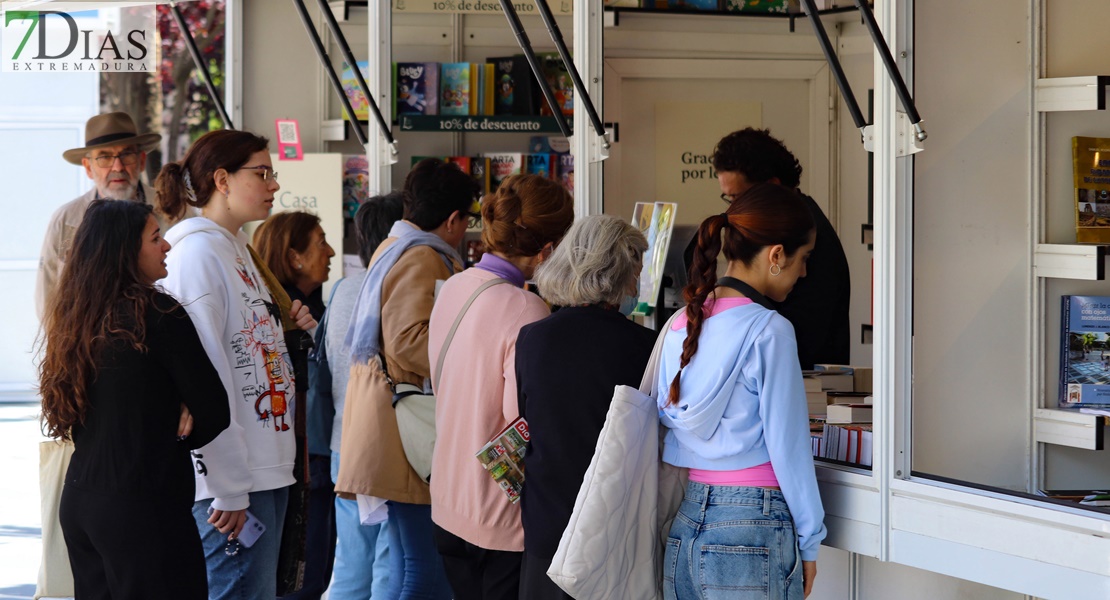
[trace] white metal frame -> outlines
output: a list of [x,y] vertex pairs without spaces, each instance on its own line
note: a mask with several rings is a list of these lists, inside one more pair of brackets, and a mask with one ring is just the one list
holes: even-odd
[[[912,162],[897,156],[897,101],[891,81],[883,69],[876,69],[875,178],[875,374],[876,420],[874,475],[878,488],[879,558],[1016,592],[1048,598],[1110,598],[1110,521],[1088,513],[966,487],[910,477],[911,458],[912,352]],[[876,15],[891,47],[912,53],[912,0],[877,2]],[[872,503],[865,493],[850,509],[859,516],[853,520],[865,524]],[[1030,0],[1032,36],[1040,36],[1039,0]],[[912,63],[901,65],[912,90]],[[853,550],[837,543],[837,535],[830,535],[831,544]],[[1034,127],[1034,148],[1041,140]],[[1042,346],[1033,343],[1034,355]],[[1033,175],[1031,187],[1040,181]]]

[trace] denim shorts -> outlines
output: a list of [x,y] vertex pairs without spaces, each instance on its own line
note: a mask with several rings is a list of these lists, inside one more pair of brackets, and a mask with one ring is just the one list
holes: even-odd
[[804,587],[801,561],[791,515],[781,491],[757,487],[731,486],[713,486],[691,481],[669,533],[664,556],[664,596],[665,600],[716,599],[743,600],[802,600]]

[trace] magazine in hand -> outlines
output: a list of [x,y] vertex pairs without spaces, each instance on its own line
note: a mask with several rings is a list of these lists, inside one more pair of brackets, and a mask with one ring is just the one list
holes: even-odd
[[488,442],[475,456],[506,495],[511,503],[516,504],[519,500],[524,478],[524,457],[525,449],[530,439],[527,423],[523,418],[517,418]]

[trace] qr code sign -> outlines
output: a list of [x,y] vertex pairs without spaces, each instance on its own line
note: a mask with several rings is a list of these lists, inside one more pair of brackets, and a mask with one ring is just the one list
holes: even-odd
[[286,144],[295,144],[299,143],[296,124],[295,122],[287,121],[278,123],[278,131],[279,143]]

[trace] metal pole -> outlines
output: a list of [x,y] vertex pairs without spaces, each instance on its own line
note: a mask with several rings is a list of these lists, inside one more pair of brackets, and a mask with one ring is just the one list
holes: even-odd
[[[571,57],[561,33],[560,29],[554,17],[546,0],[534,0],[552,40],[555,44],[562,60],[571,76],[573,84],[579,99],[586,111],[598,136],[606,137],[607,133],[589,94]],[[605,147],[609,146],[607,137],[604,143]]]
[[572,134],[571,130],[565,118],[543,73],[540,65],[517,13],[510,0],[499,0],[516,38],[540,86],[541,91],[549,105],[562,133],[565,137],[570,138]]
[[913,123],[918,141],[923,141],[927,138],[927,134],[921,125],[922,121],[906,84],[899,71],[884,37],[880,31],[872,10],[866,0],[854,0],[862,15],[868,30],[881,57],[909,119]]
[[356,79],[361,90],[367,99],[384,136],[391,146],[395,143],[390,127],[384,118],[374,96],[372,95],[360,69],[357,68],[357,62],[344,35],[338,25],[330,8],[324,0],[316,0],[323,14],[328,27],[334,36],[338,44],[345,61],[352,66]]
[[214,103],[227,129],[235,129],[222,100],[213,83],[208,69],[182,14],[175,3],[171,3],[171,11],[194,62],[196,68],[202,80],[206,86],[210,97]]
[[850,112],[856,127],[862,131],[867,125],[844,72],[835,53],[834,49],[824,28],[813,0],[801,0],[805,7],[808,17],[814,28],[817,37],[827,61],[832,70],[838,86]]
[[[306,30],[318,57],[328,76],[334,92],[338,95],[345,110],[345,115],[361,145],[365,147],[368,142],[367,138],[356,118],[355,113],[325,50],[317,32],[306,10],[303,0],[292,0]],[[351,65],[353,69],[358,70],[357,62]],[[373,98],[367,98],[372,104]]]

